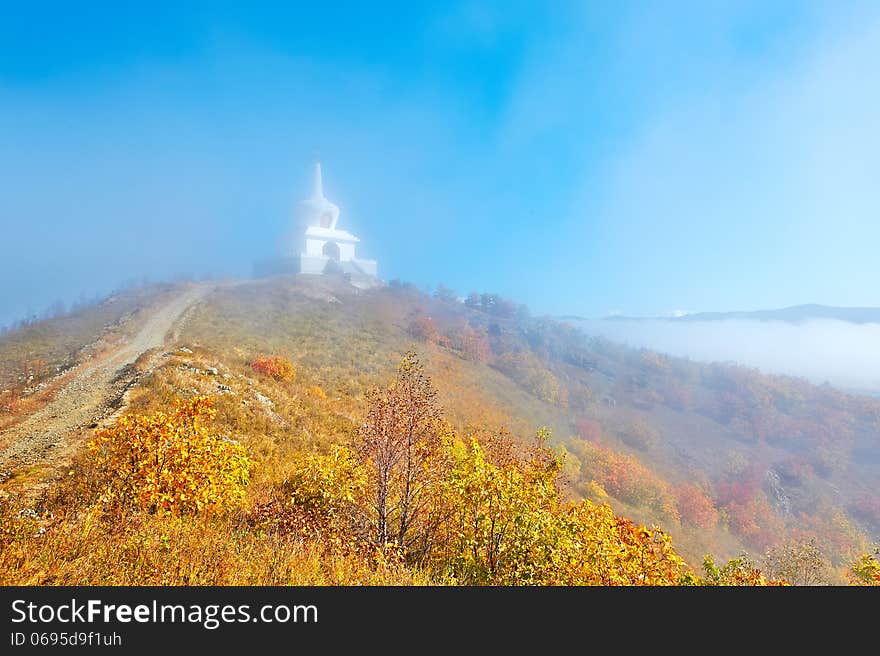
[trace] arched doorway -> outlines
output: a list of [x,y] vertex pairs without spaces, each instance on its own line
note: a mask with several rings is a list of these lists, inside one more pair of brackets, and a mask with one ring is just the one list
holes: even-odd
[[327,257],[335,261],[339,261],[340,257],[340,249],[337,243],[330,241],[324,243],[322,250],[322,254]]

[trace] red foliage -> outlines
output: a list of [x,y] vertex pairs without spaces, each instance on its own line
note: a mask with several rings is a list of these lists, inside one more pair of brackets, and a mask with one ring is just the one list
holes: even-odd
[[291,362],[280,356],[267,357],[265,356],[258,356],[258,358],[250,364],[251,368],[257,372],[270,377],[276,380],[289,381],[295,377],[295,370]]
[[757,491],[756,485],[749,481],[735,481],[733,482],[723,482],[718,484],[717,489],[717,495],[718,501],[721,506],[726,506],[732,503],[742,505],[746,505],[755,495]]

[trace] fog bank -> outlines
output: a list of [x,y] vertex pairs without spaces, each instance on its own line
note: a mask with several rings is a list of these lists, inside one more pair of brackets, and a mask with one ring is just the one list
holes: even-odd
[[804,377],[817,384],[827,382],[840,388],[880,393],[880,324],[856,324],[833,320],[813,320],[801,323],[737,320],[686,322],[663,320],[579,320],[571,322],[589,334],[600,335],[615,341],[704,362],[733,362],[757,368],[764,372]]

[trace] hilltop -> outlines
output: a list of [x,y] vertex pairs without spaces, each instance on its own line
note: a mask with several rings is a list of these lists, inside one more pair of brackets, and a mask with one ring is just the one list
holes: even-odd
[[[812,542],[826,563],[825,580],[842,582],[844,569],[880,535],[880,503],[874,484],[880,474],[880,402],[788,377],[764,375],[740,366],[699,364],[591,337],[561,322],[530,315],[523,307],[492,294],[472,294],[462,303],[447,289],[430,296],[403,282],[367,291],[353,287],[342,277],[282,276],[233,284],[165,287],[126,296],[84,312],[65,350],[48,348],[59,340],[38,341],[38,336],[63,328],[35,325],[0,339],[1,375],[8,385],[0,436],[6,457],[32,414],[62,398],[69,365],[87,362],[103,333],[116,336],[115,363],[129,365],[125,396],[93,423],[107,426],[120,411],[144,416],[169,407],[174,399],[214,398],[218,430],[245,445],[258,465],[257,484],[248,495],[259,495],[290,477],[289,468],[308,454],[322,455],[349,441],[369,410],[370,389],[387,384],[407,350],[416,352],[437,391],[445,419],[459,435],[506,433],[522,447],[544,426],[553,433],[546,445],[562,462],[560,494],[566,499],[608,502],[617,514],[666,530],[687,562],[697,569],[707,553],[726,560],[746,551],[758,557],[782,544]],[[66,503],[87,493],[64,488],[65,470],[72,480],[89,471],[81,452],[91,429],[80,424],[66,442],[65,457],[46,464],[45,453],[15,466],[1,486],[7,495],[27,494],[34,487],[51,490],[38,504]],[[251,365],[270,355],[292,363],[296,378],[287,382],[262,375]],[[138,341],[138,337],[160,325],[164,339]],[[40,358],[41,374],[34,371],[33,358]],[[33,391],[41,375],[46,388]]]

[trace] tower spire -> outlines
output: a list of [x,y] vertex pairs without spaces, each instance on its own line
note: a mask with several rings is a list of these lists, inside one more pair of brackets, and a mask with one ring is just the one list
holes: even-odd
[[319,161],[316,161],[315,166],[314,172],[313,193],[313,198],[323,198],[324,196],[323,192],[322,177],[321,165]]

